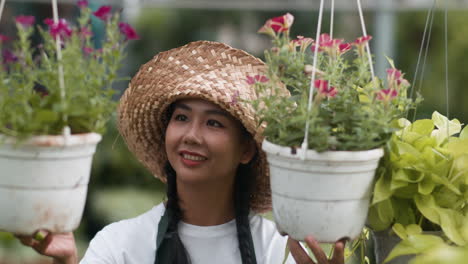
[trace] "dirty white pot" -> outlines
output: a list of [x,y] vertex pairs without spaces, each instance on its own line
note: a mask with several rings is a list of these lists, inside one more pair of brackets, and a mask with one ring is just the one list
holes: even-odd
[[94,133],[72,135],[66,138],[62,136],[37,136],[19,144],[12,138],[0,137],[0,230],[26,235],[32,234],[39,229],[45,229],[55,232],[66,232],[74,230],[79,226],[85,203],[93,155],[97,144],[101,139],[101,135]]
[[360,234],[366,220],[375,171],[379,160],[383,155],[382,148],[365,151],[328,151],[320,153],[313,150],[306,151],[306,160],[301,160],[301,150],[297,149],[297,154],[293,154],[291,148],[280,146],[264,140],[262,147],[267,154],[270,169],[273,210],[273,214],[278,230],[287,234],[297,240],[303,240],[308,235],[313,235],[319,242],[332,243],[342,238],[355,238]]

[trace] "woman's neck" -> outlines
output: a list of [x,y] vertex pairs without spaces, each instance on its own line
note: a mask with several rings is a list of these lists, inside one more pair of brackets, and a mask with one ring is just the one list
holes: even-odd
[[213,184],[203,184],[195,185],[192,183],[185,184],[177,180],[177,191],[179,199],[179,205],[182,211],[182,221],[189,224],[201,226],[210,226],[223,224],[235,218],[234,195],[234,182],[231,183],[225,182]]

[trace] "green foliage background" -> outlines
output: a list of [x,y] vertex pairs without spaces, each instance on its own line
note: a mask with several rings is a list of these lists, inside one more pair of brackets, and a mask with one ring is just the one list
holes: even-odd
[[[76,233],[79,240],[79,250],[82,255],[90,240],[103,226],[119,219],[133,217],[149,209],[162,200],[164,186],[145,170],[127,149],[122,139],[117,133],[114,121],[111,121],[95,156],[89,189],[88,202],[80,229]],[[130,45],[125,69],[121,75],[133,76],[141,64],[149,60],[158,52],[179,46],[191,41],[202,39],[216,40],[218,34],[216,26],[228,22],[236,28],[247,26],[247,30],[253,35],[268,18],[280,15],[287,11],[267,12],[250,12],[256,18],[255,24],[243,25],[243,15],[246,11],[181,10],[144,8],[135,21],[131,21],[142,39]],[[450,114],[451,118],[457,117],[462,123],[468,123],[468,108],[464,104],[468,99],[468,76],[466,69],[468,65],[468,37],[468,27],[462,25],[468,25],[468,11],[450,11],[449,16]],[[444,58],[442,13],[438,12],[436,16],[424,83],[421,92],[425,100],[419,108],[417,117],[428,118],[435,109],[445,115]],[[396,65],[404,71],[408,80],[412,80],[424,26],[426,12],[404,12],[397,15],[396,54],[394,58]],[[23,247],[9,234],[0,232],[0,263],[37,263],[44,258],[38,258],[36,253],[29,249]],[[10,15],[2,17],[2,31],[6,28],[11,31],[11,25],[5,25],[3,21],[10,19],[12,14],[39,15],[40,19],[51,16],[50,5],[11,4]],[[296,20],[292,36],[301,35],[310,36],[315,35],[315,27],[316,15],[309,12],[294,12]],[[360,34],[359,26],[355,32],[344,31],[342,22],[336,24],[335,35],[352,40]],[[370,34],[374,35],[373,24],[374,15],[369,13],[367,17]],[[61,10],[62,14],[75,15],[73,9],[65,4]],[[359,19],[355,16],[347,20],[357,24]],[[124,90],[127,83],[120,83],[115,86]],[[351,14],[337,14],[337,19]],[[258,52],[257,56],[262,57],[262,53]],[[329,28],[325,22],[324,29]]]

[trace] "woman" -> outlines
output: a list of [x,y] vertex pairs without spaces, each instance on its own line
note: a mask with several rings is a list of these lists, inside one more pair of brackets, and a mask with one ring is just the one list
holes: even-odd
[[[109,225],[99,232],[92,241],[81,263],[194,263],[282,263],[286,245],[290,247],[292,254],[287,263],[344,263],[344,241],[337,241],[333,258],[329,261],[312,236],[304,240],[316,256],[316,262],[311,259],[297,241],[289,240],[279,234],[272,222],[254,214],[270,210],[271,204],[268,169],[265,155],[260,146],[262,137],[258,132],[254,111],[247,102],[256,96],[254,88],[246,82],[247,77],[261,74],[265,71],[264,62],[244,52],[221,43],[198,41],[159,54],[139,70],[121,99],[119,107],[119,129],[129,148],[146,167],[167,185],[167,202],[160,204],[141,216]],[[20,238],[24,244],[31,246],[40,253],[54,258],[55,263],[77,263],[77,254],[72,233],[66,234],[48,234],[41,242],[29,237]]]

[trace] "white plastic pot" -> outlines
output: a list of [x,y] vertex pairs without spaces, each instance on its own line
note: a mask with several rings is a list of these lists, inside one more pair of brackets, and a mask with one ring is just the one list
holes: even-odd
[[273,214],[278,230],[287,234],[297,240],[303,240],[308,235],[313,235],[319,242],[332,243],[342,238],[354,239],[360,234],[366,220],[375,171],[379,160],[383,155],[382,148],[365,151],[328,151],[320,153],[312,150],[306,151],[306,160],[301,160],[301,150],[297,149],[297,154],[293,154],[290,147],[279,146],[265,140],[262,146],[267,155],[270,169],[273,210]]
[[39,229],[46,229],[53,232],[68,232],[78,228],[81,219],[85,203],[93,155],[97,144],[101,139],[101,135],[94,133],[72,135],[66,139],[62,136],[37,136],[19,144],[12,138],[0,138],[0,230],[26,235],[30,235]]

